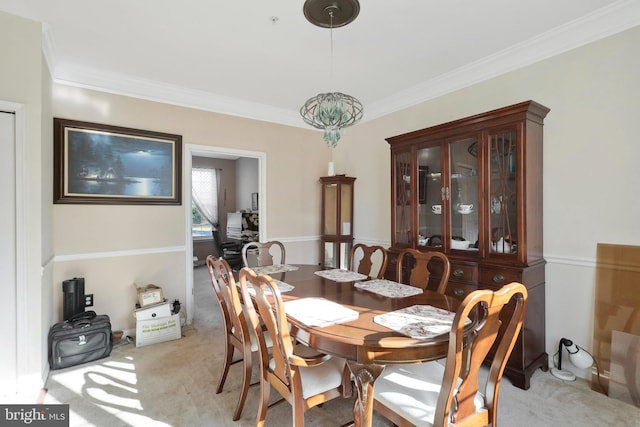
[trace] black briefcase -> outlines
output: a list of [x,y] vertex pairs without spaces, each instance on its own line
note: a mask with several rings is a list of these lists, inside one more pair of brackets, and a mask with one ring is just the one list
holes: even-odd
[[48,333],[49,363],[52,370],[60,369],[96,360],[109,356],[112,349],[111,323],[108,315],[98,315],[93,311],[79,313],[64,321],[54,324]]

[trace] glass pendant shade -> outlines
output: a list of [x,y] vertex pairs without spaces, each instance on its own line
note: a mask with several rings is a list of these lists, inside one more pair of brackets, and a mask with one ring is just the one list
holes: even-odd
[[324,139],[328,147],[336,147],[341,135],[340,134],[341,129],[352,125],[356,123],[362,118],[363,112],[362,104],[356,99],[350,96],[337,92],[321,93],[307,100],[300,110],[300,114],[306,123],[316,128],[324,130]]
[[[335,148],[341,136],[341,130],[358,122],[363,117],[363,106],[356,98],[339,92],[330,92],[328,93],[321,93],[307,100],[300,110],[304,122],[318,129],[324,130],[324,140],[328,147]],[[331,29],[331,74],[333,74],[333,28],[343,26],[351,22],[358,16],[360,8],[358,0],[306,0],[303,9],[305,16],[309,22],[317,26]]]

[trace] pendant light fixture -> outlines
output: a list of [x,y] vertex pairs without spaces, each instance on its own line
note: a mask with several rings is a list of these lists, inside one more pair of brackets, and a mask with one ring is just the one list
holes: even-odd
[[[316,128],[324,130],[324,139],[328,147],[335,148],[340,138],[341,129],[351,126],[358,122],[363,117],[363,106],[356,98],[339,92],[331,92],[327,93],[321,93],[307,100],[300,110],[304,122]],[[358,16],[360,7],[358,0],[306,0],[303,7],[304,14],[307,20],[317,26],[330,29],[331,35],[331,78],[333,73],[333,28],[344,26],[351,22]]]

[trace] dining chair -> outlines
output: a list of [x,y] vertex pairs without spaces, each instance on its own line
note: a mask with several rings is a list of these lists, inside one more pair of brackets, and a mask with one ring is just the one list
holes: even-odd
[[[431,362],[408,365],[388,365],[375,383],[374,394],[374,410],[387,418],[396,425],[442,426],[461,425],[474,427],[479,426],[497,427],[497,405],[501,379],[507,362],[522,326],[527,303],[527,290],[523,284],[513,282],[496,291],[480,290],[469,293],[456,312],[449,336],[449,345],[445,364]],[[495,350],[486,380],[481,380],[480,368],[493,345]],[[471,325],[473,332],[465,334],[466,322],[474,309],[476,319]],[[514,302],[505,308],[510,301]]]
[[[359,243],[352,246],[350,253],[350,270],[369,276],[371,278],[375,278],[380,279],[384,278],[388,258],[386,249],[382,246],[376,245],[371,246]],[[374,268],[374,261],[375,263],[377,268]],[[356,260],[358,262],[356,268]]]
[[[429,283],[430,277],[432,273],[433,264],[429,264],[434,260],[441,260],[443,267],[441,278],[435,291],[444,295],[449,278],[451,269],[449,260],[447,256],[441,252],[435,251],[429,251],[425,252],[412,249],[405,249],[399,254],[396,267],[396,281],[400,283],[405,283],[419,288],[426,289]],[[405,263],[409,271],[409,276],[408,281],[404,282]]]
[[[271,252],[271,248],[275,247],[279,248],[280,260],[278,264],[285,264],[285,246],[279,241],[270,241],[268,242],[250,242],[245,244],[242,248],[242,260],[245,267],[258,267],[272,265],[274,264],[273,254]],[[247,253],[251,250],[257,250],[257,265],[253,266],[250,266],[248,262]]]
[[241,252],[242,246],[239,241],[228,241],[222,242],[220,229],[216,228],[212,232],[215,248],[219,257],[224,258],[231,267],[235,270],[242,268],[242,259]]
[[[258,355],[258,344],[254,333],[246,320],[232,270],[226,260],[209,255],[206,259],[206,263],[215,293],[222,311],[225,330],[225,359],[218,385],[215,394],[221,393],[231,365],[243,361],[243,375],[241,392],[232,419],[237,422],[241,415],[250,385],[252,370],[252,364]],[[242,353],[242,358],[232,362],[235,349]],[[272,343],[267,337],[267,347]]]
[[[251,268],[243,268],[240,272],[240,286],[242,295],[245,300],[250,299],[249,288],[255,289],[254,304],[245,304],[244,308],[258,338],[261,367],[261,391],[256,426],[264,426],[271,386],[292,406],[292,426],[299,427],[304,426],[304,414],[307,410],[337,397],[350,394],[350,377],[344,359],[318,353],[302,344],[297,344],[291,335],[281,294],[276,284],[269,275],[257,275]],[[272,337],[273,349],[269,354],[265,345],[264,335],[261,322]]]

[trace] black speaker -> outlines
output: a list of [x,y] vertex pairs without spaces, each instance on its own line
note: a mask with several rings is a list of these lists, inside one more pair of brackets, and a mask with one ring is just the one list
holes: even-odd
[[63,305],[63,320],[67,320],[74,315],[85,311],[86,303],[84,289],[84,278],[75,278],[63,281],[63,292],[64,296]]

